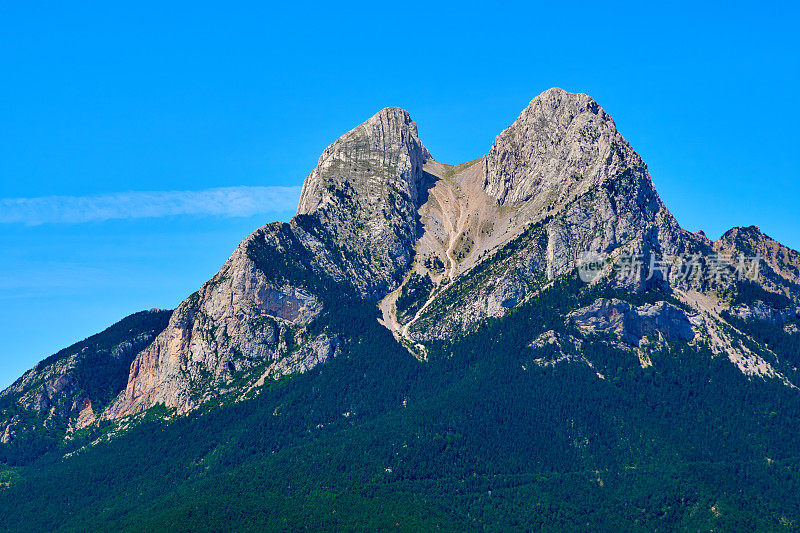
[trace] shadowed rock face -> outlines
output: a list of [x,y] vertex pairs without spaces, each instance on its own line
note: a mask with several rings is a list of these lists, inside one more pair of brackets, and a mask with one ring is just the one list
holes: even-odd
[[585,334],[613,333],[630,346],[638,346],[646,336],[655,336],[661,340],[669,341],[680,340],[688,341],[696,337],[691,322],[685,311],[673,305],[663,301],[653,305],[647,304],[639,307],[635,307],[621,300],[600,298],[589,306],[575,311],[569,315],[574,324]]
[[64,349],[41,362],[0,393],[0,442],[9,443],[19,436],[45,428],[66,434],[91,424],[117,392],[124,388],[127,371],[136,354],[151,343],[167,324],[171,311],[151,310],[129,316],[100,333]]

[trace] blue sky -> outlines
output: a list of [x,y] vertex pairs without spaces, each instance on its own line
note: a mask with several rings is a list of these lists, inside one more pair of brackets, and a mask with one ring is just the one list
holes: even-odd
[[438,160],[452,164],[478,158],[535,95],[552,86],[590,94],[613,116],[620,130],[646,160],[662,198],[684,227],[717,237],[731,226],[753,224],[793,248],[800,248],[797,208],[800,197],[797,112],[800,51],[796,29],[800,12],[790,3],[551,3],[489,4],[483,3],[261,3],[141,2],[131,3],[3,3],[0,7],[0,310],[0,388],[37,361],[139,309],[174,306],[216,271],[241,238],[266,221],[289,219],[296,203],[297,188],[330,142],[386,105],[407,108],[418,124],[422,140]]

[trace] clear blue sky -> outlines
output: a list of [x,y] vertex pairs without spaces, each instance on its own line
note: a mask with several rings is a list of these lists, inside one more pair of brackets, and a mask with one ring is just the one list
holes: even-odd
[[[799,14],[792,3],[554,2],[548,4],[371,2],[363,5],[339,3],[157,2],[123,3],[4,2],[0,8],[0,264],[0,388],[42,358],[138,309],[174,306],[215,272],[242,237],[266,221],[289,219],[297,190],[259,189],[258,203],[225,213],[225,198],[243,190],[230,187],[298,187],[327,144],[386,105],[407,108],[418,124],[422,139],[437,159],[451,164],[480,157],[533,96],[552,86],[590,94],[611,113],[621,131],[646,160],[663,200],[688,230],[703,229],[714,239],[731,226],[753,224],[795,249],[799,248],[798,82],[800,78]],[[86,220],[64,210],[77,202]],[[146,214],[141,208],[155,197],[158,208]],[[83,197],[78,199],[28,200],[52,196]]]

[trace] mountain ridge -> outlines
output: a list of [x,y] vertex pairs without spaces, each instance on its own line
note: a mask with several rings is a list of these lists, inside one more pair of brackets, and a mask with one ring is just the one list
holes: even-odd
[[289,223],[271,223],[256,230],[241,243],[216,275],[177,307],[164,330],[132,360],[125,388],[97,418],[112,422],[162,404],[183,414],[240,386],[255,391],[267,380],[309,370],[347,350],[348,336],[323,324],[340,300],[329,298],[330,291],[377,304],[381,322],[417,359],[427,358],[427,344],[453,339],[475,329],[484,319],[499,318],[538,294],[555,280],[579,267],[582,255],[593,254],[605,261],[599,278],[630,292],[662,291],[673,294],[704,319],[693,327],[696,342],[708,342],[743,370],[752,363],[765,376],[778,376],[793,386],[796,382],[772,368],[782,366],[769,351],[734,348],[718,310],[735,285],[682,278],[677,268],[655,269],[646,266],[627,279],[613,269],[628,254],[660,260],[692,253],[707,259],[719,253],[765,252],[767,270],[764,288],[798,303],[800,255],[753,230],[731,230],[716,242],[682,228],[658,196],[644,162],[617,130],[612,118],[590,97],[553,88],[534,98],[511,125],[499,134],[486,155],[462,165],[446,165],[435,161],[418,137],[417,127],[407,111],[394,107],[383,109],[327,147],[304,182],[297,213]]
[[[643,161],[617,130],[610,116],[590,97],[553,88],[534,98],[511,126],[499,134],[490,152],[475,164],[450,166],[437,163],[419,139],[417,129],[408,112],[396,107],[387,107],[331,144],[320,157],[316,168],[305,180],[297,214],[287,226],[295,238],[290,245],[275,239],[264,229],[264,244],[308,256],[303,268],[353,288],[367,300],[380,300],[384,324],[419,357],[425,358],[424,340],[448,338],[487,317],[500,316],[538,289],[542,272],[550,280],[576,266],[581,251],[606,255],[623,250],[638,254],[681,254],[688,250],[710,254],[712,250],[704,240],[681,228],[660,199]],[[436,314],[437,292],[430,293],[410,321],[401,328],[392,315],[397,310],[382,300],[402,289],[411,274],[431,278],[444,294],[452,281],[480,265],[483,256],[518,238],[530,224],[549,218],[536,245],[510,260],[517,267],[493,278],[491,291],[472,290],[469,306],[448,309],[445,319]],[[297,360],[324,361],[334,354],[341,341],[334,331],[314,339],[295,338],[295,345],[313,346],[312,354],[286,352],[287,360],[273,368],[273,378],[283,374],[276,367],[296,368]],[[637,291],[660,280],[648,280],[644,270],[627,284]],[[258,272],[241,255],[228,270]],[[698,289],[673,277],[659,282],[685,290]],[[247,367],[236,357],[228,357],[231,375]],[[424,263],[444,263],[446,275],[436,273]],[[190,410],[194,405],[170,399],[164,404]],[[253,352],[253,345],[234,346],[241,353]],[[257,311],[279,319],[287,317],[263,309]],[[307,317],[303,326],[312,326],[313,317]],[[508,213],[507,223],[494,227]],[[133,399],[137,385],[128,388]],[[241,324],[228,326],[241,332]],[[195,357],[200,348],[189,349]]]

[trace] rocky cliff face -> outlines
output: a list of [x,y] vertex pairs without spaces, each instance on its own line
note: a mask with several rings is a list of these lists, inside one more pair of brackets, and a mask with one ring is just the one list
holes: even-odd
[[367,298],[381,297],[397,286],[413,257],[414,244],[420,231],[417,210],[426,192],[424,165],[431,155],[418,138],[416,125],[407,112],[398,108],[387,108],[343,136],[324,151],[316,167],[305,180],[297,213],[302,225],[312,227],[309,232],[323,241],[326,253],[333,256],[323,268],[352,284]]
[[661,342],[678,340],[689,341],[695,338],[696,333],[692,322],[700,324],[699,314],[689,315],[683,310],[664,301],[653,304],[647,304],[637,307],[618,299],[600,298],[591,305],[573,312],[568,316],[576,326],[585,334],[591,335],[612,333],[616,335],[624,342],[632,346],[639,346],[652,340]]
[[[247,251],[256,243],[278,249],[294,243],[286,238],[286,225],[275,224],[261,229],[243,241],[218,273],[198,291],[179,305],[165,330],[131,364],[126,390],[102,415],[107,419],[114,419],[133,414],[159,403],[183,413],[221,393],[234,378],[256,369],[276,377],[312,366],[324,360],[333,353],[337,341],[324,335],[308,336],[307,327],[322,310],[322,302],[306,289],[279,278],[269,278],[255,265]],[[312,352],[304,348],[314,345]]]
[[124,388],[127,371],[136,354],[151,343],[167,324],[171,311],[153,310],[133,314],[104,331],[57,353],[41,362],[0,393],[0,443],[11,443],[17,438],[44,428],[63,435],[91,424],[113,397]]
[[762,301],[757,300],[748,305],[744,304],[737,304],[730,307],[730,314],[746,321],[752,321],[756,320],[773,324],[782,324],[800,317],[800,308],[790,306],[785,308],[776,308]]

